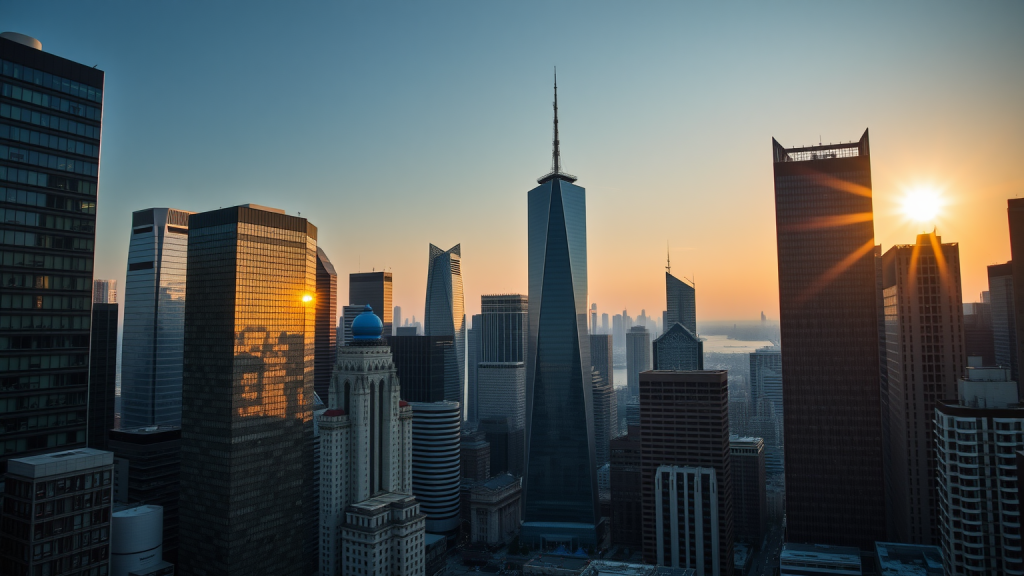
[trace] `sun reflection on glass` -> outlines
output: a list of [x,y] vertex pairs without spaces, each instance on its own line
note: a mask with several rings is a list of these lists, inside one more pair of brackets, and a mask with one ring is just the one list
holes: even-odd
[[309,294],[306,294],[302,296],[302,302],[307,303],[312,302],[313,300],[313,296]]

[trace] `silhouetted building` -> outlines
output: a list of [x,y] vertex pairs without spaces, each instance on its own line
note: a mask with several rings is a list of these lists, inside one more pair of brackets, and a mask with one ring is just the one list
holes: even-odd
[[695,568],[698,574],[726,574],[733,564],[734,526],[733,486],[731,466],[727,372],[720,370],[704,371],[646,371],[639,378],[643,555],[645,562],[680,568]]
[[895,245],[883,255],[883,274],[888,373],[888,397],[891,470],[886,501],[897,541],[919,544],[938,544],[939,535],[935,515],[937,511],[933,419],[936,401],[955,397],[957,380],[965,368],[959,250],[958,244],[944,244],[934,233],[918,235],[916,245]]
[[127,428],[150,426],[180,426],[188,238],[190,212],[168,208],[151,208],[133,212],[124,295],[124,315],[121,368],[121,426]]
[[466,396],[466,419],[470,422],[475,423],[479,420],[478,409],[478,372],[481,359],[481,314],[472,315],[472,326],[467,332],[467,346],[466,355],[467,373]]
[[337,352],[336,328],[338,314],[337,303],[337,273],[324,251],[318,246],[316,265],[316,296],[314,379],[314,390],[322,398],[326,399]]
[[88,447],[107,451],[107,434],[114,426],[118,340],[118,303],[93,303],[91,330],[90,372],[88,407]]
[[587,325],[587,258],[585,189],[573,184],[577,178],[561,172],[557,131],[557,93],[556,89],[553,171],[537,180],[539,185],[528,193],[528,241],[529,331],[526,380],[526,465],[523,488],[523,524],[521,540],[533,546],[559,539],[573,549],[577,546],[596,547],[599,541],[599,510],[590,372],[591,367]]
[[638,393],[639,374],[653,367],[650,334],[644,326],[633,326],[626,334],[627,388],[631,397],[636,397]]
[[463,431],[460,443],[461,457],[461,478],[484,481],[490,478],[490,446],[483,431],[467,432]]
[[[617,400],[618,396],[614,388],[613,350],[612,334],[590,335],[591,363],[600,376],[602,383],[600,390],[595,386],[594,393],[594,408],[595,432],[598,443],[596,450],[599,465],[609,461],[610,455],[605,447],[612,438],[619,437],[619,426]],[[607,441],[603,441],[604,433],[599,430],[603,426],[607,427]]]
[[374,271],[366,273],[349,273],[349,305],[360,305],[359,311],[366,305],[370,305],[374,311],[380,318],[384,325],[384,335],[390,335],[392,331],[392,316],[393,312],[392,299],[392,272],[379,272]]
[[677,322],[672,324],[661,336],[654,340],[652,348],[653,354],[653,368],[657,370],[703,370],[703,343],[696,335],[683,325]]
[[281,211],[248,205],[191,215],[189,222],[188,293],[185,310],[184,375],[182,393],[182,443],[180,533],[181,548],[190,552],[178,558],[181,571],[188,574],[307,574],[316,570],[316,559],[303,556],[305,532],[294,527],[304,525],[305,501],[313,470],[313,432],[312,427],[316,268],[316,228],[305,219],[286,215]]
[[965,356],[980,358],[981,366],[996,366],[992,319],[992,305],[989,291],[984,291],[982,295],[982,301],[964,304],[964,334]]
[[524,466],[523,457],[523,431],[513,432],[509,416],[482,418],[478,424],[478,430],[483,433],[489,444],[490,458],[490,474],[510,473],[514,475],[521,475]]
[[455,359],[454,343],[451,336],[393,336],[387,339],[401,386],[402,399],[408,402],[437,402],[445,399],[446,387],[450,388],[455,378]]
[[859,142],[786,149],[773,139],[773,145],[782,355],[788,535],[790,541],[868,547],[885,538],[885,516],[880,404],[878,327],[869,140],[867,130]]
[[667,309],[664,316],[666,322],[665,329],[676,323],[682,324],[691,334],[696,334],[695,297],[695,288],[693,284],[679,279],[666,271],[666,287]]
[[612,335],[608,334],[590,335],[590,342],[591,362],[594,369],[598,371],[603,381],[608,383],[614,386],[613,377],[614,372],[613,365],[613,348]]
[[[0,65],[3,77],[0,105],[5,120],[0,132],[0,208],[7,212],[0,220],[0,232],[5,238],[0,264],[4,305],[0,315],[5,339],[20,344],[0,350],[0,403],[18,404],[16,415],[8,413],[0,432],[0,477],[8,459],[86,446],[90,335],[90,316],[104,72],[42,51],[41,43],[21,34],[5,33],[0,38]],[[46,224],[57,214],[67,223],[56,230]]]
[[524,442],[526,411],[526,350],[528,331],[528,297],[520,294],[486,295],[481,296],[480,335],[480,360],[477,373],[477,415],[481,420],[507,418],[507,461],[499,466],[492,466],[492,472],[508,471],[515,475],[522,475],[524,463]]
[[643,517],[641,509],[641,454],[640,431],[638,426],[628,426],[628,433],[611,440],[610,445],[611,536],[612,544],[639,550],[643,542]]
[[1018,367],[1016,316],[1014,309],[1014,289],[1011,261],[1004,264],[987,266],[989,289],[991,301],[991,309],[995,365],[1010,368],[1011,372],[1011,380],[1020,383]]
[[430,243],[424,323],[424,334],[428,336],[451,336],[454,342],[457,379],[451,380],[445,390],[445,400],[457,402],[461,405],[465,402],[464,391],[466,320],[464,307],[463,282],[461,271],[461,245],[457,245],[446,251]]
[[746,543],[754,549],[759,549],[768,527],[768,510],[766,492],[766,479],[764,443],[761,438],[730,436],[730,448],[733,486],[734,524],[736,541]]
[[[1013,305],[1017,359],[1021,358],[1024,347],[1024,302],[1024,199],[1019,198],[1007,199],[1011,258],[1009,265],[1012,273]],[[1014,374],[1014,378],[1020,388],[1019,374]]]
[[181,429],[177,427],[152,427],[114,430],[110,432],[109,448],[114,454],[114,502],[126,504],[153,504],[163,507],[163,558],[172,563],[177,563],[179,523],[179,508],[181,457]]
[[110,558],[110,521],[112,509],[112,453],[88,448],[74,450],[10,459],[5,482],[3,521],[0,525],[0,574],[15,576],[43,574],[108,574]]
[[945,574],[1024,574],[1021,547],[1019,495],[1015,490],[1019,481],[1016,452],[1024,447],[1020,432],[1024,424],[1024,410],[1019,403],[1018,384],[1009,379],[1009,371],[1004,368],[969,368],[966,379],[959,379],[955,400],[939,400],[934,411],[934,421],[938,503],[935,519],[940,537]]

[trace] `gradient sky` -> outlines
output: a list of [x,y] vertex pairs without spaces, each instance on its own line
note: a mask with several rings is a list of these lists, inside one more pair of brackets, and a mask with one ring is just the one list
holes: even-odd
[[[311,3],[6,2],[0,15],[0,28],[37,37],[48,51],[106,71],[95,276],[124,281],[131,211],[159,205],[202,211],[249,202],[273,206],[310,218],[341,277],[339,302],[347,303],[347,273],[385,267],[395,274],[395,303],[420,319],[424,304],[428,243],[462,246],[467,315],[479,312],[481,293],[527,292],[526,193],[550,167],[552,67],[558,65],[562,163],[588,191],[589,296],[601,311],[659,314],[665,305],[663,275],[666,243],[671,246],[674,273],[696,278],[698,320],[740,320],[779,316],[770,138],[788,146],[856,140],[870,127],[877,241],[886,249],[936,225],[944,241],[960,243],[965,301],[987,288],[985,266],[1009,259],[1005,200],[1024,193],[1024,2],[727,4],[551,2]],[[921,186],[940,191],[947,203],[937,222],[909,222],[899,211],[902,196]]]

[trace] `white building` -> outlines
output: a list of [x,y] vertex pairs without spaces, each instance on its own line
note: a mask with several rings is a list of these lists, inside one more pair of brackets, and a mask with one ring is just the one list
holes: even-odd
[[1023,447],[1024,408],[1019,407],[1017,384],[1010,380],[1009,368],[977,368],[967,367],[967,379],[958,381],[958,398],[956,402],[938,402],[935,410],[934,430],[938,472],[938,519],[945,574],[1024,574],[1021,551],[1020,512],[1015,451]]
[[328,409],[319,417],[318,426],[320,438],[320,576],[354,575],[423,574],[423,539],[425,520],[412,493],[412,409],[400,399],[400,387],[389,347],[380,339],[384,323],[367,309],[351,323],[352,343],[339,347],[329,394]]
[[[655,479],[655,509],[657,565],[679,568],[693,568],[698,576],[705,576],[725,574],[720,565],[720,532],[718,508],[719,502],[715,469],[710,467],[674,466],[662,465],[657,468]],[[665,527],[669,527],[670,540],[665,540]]]

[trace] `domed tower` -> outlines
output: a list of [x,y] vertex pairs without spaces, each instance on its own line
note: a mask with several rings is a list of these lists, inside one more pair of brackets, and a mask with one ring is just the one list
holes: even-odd
[[400,399],[400,387],[390,348],[382,338],[383,323],[368,304],[352,323],[353,340],[349,345],[339,347],[329,390],[328,409],[319,418],[321,441],[321,537],[322,541],[321,574],[337,574],[343,560],[341,544],[347,507],[383,495],[412,495],[411,449],[412,439],[412,408]]

